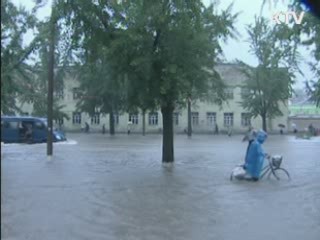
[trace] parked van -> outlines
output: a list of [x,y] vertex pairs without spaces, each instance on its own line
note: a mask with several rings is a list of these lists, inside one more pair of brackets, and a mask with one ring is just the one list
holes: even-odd
[[[47,141],[47,120],[44,118],[33,117],[25,116],[27,117],[13,116],[1,116],[1,141],[5,143],[39,143]],[[66,139],[65,135],[62,131],[54,130],[53,133],[53,142],[61,141],[65,141]]]

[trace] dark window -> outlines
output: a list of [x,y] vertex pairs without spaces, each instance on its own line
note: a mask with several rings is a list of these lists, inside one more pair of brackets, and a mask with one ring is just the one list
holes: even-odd
[[234,88],[229,87],[225,89],[225,94],[227,99],[233,99],[234,98],[233,89]]
[[60,126],[63,125],[64,121],[63,118],[57,118],[59,119],[55,119],[55,123]]
[[158,113],[156,112],[152,113],[149,113],[149,125],[158,125]]
[[251,124],[251,117],[249,113],[241,113],[241,125],[244,126],[250,126]]
[[242,98],[250,93],[249,89],[247,88],[242,87],[241,90],[241,94]]
[[43,122],[39,121],[36,121],[34,125],[35,129],[41,129],[39,130],[44,129],[45,126]]
[[192,112],[191,115],[192,121],[192,125],[199,125],[199,113],[197,112]]
[[72,123],[75,124],[81,124],[81,113],[77,112],[73,112]]
[[233,126],[233,113],[224,113],[224,125],[225,127],[232,126]]
[[99,113],[95,113],[91,118],[91,125],[99,125],[100,123],[100,114]]
[[214,112],[207,112],[207,125],[211,126],[215,126],[216,120],[216,113]]
[[4,126],[5,128],[14,129],[18,129],[19,123],[18,121],[7,121],[9,122],[5,122]]
[[139,115],[137,114],[129,114],[129,122],[133,123],[131,124],[136,124],[137,125],[139,121]]
[[64,99],[64,89],[62,88],[60,88],[56,90],[55,91],[54,93],[56,98],[59,99]]

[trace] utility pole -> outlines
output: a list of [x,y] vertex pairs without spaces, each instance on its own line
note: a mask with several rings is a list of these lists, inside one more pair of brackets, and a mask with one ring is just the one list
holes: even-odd
[[54,63],[55,41],[55,19],[56,19],[54,11],[54,0],[52,4],[52,9],[50,21],[49,48],[48,72],[48,96],[47,117],[48,125],[47,146],[47,156],[52,156],[53,152],[53,91],[54,69]]

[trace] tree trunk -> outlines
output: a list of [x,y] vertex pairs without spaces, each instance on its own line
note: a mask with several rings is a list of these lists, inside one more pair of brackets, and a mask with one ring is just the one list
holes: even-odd
[[266,133],[267,131],[267,119],[266,114],[262,114],[261,116],[262,120],[262,128]]
[[187,106],[188,110],[188,126],[187,133],[190,138],[192,135],[192,131],[191,116],[191,101],[189,98],[188,103],[188,108]]
[[48,95],[47,100],[48,98],[47,109],[47,122],[48,126],[47,139],[47,156],[52,156],[53,154],[53,93],[54,85],[53,87],[54,81],[54,59],[55,43],[54,45],[55,37],[55,21],[56,23],[54,7],[55,9],[54,1],[52,4],[52,10],[50,22],[50,40],[49,51],[48,72]]
[[113,111],[110,111],[109,118],[109,123],[110,135],[114,135],[115,133],[115,129],[114,116]]
[[165,163],[169,163],[174,161],[174,150],[173,131],[173,112],[174,108],[170,105],[161,108],[162,115],[163,119],[163,139],[162,158],[162,162]]
[[142,112],[142,135],[145,136],[146,129],[145,118],[146,111],[144,109]]

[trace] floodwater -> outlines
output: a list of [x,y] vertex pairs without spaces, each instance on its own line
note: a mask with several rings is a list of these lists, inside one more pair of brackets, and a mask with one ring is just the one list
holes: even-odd
[[292,136],[270,136],[264,146],[265,150],[271,154],[281,154],[284,158],[282,165],[291,173],[292,181],[284,181],[265,178],[259,182],[229,181],[229,175],[234,166],[242,162],[247,144],[240,141],[243,136],[232,136],[195,135],[190,139],[182,135],[175,136],[175,163],[171,166],[162,166],[161,161],[161,136],[157,135],[142,136],[138,135],[121,135],[112,137],[100,134],[68,134],[69,142],[54,144],[54,156],[50,161],[46,156],[46,145],[7,144],[2,148],[1,173],[1,240],[98,240],[102,239],[111,240],[181,240],[193,239],[198,240],[216,239],[221,240],[302,240],[320,240],[320,139],[304,140],[297,140]]

